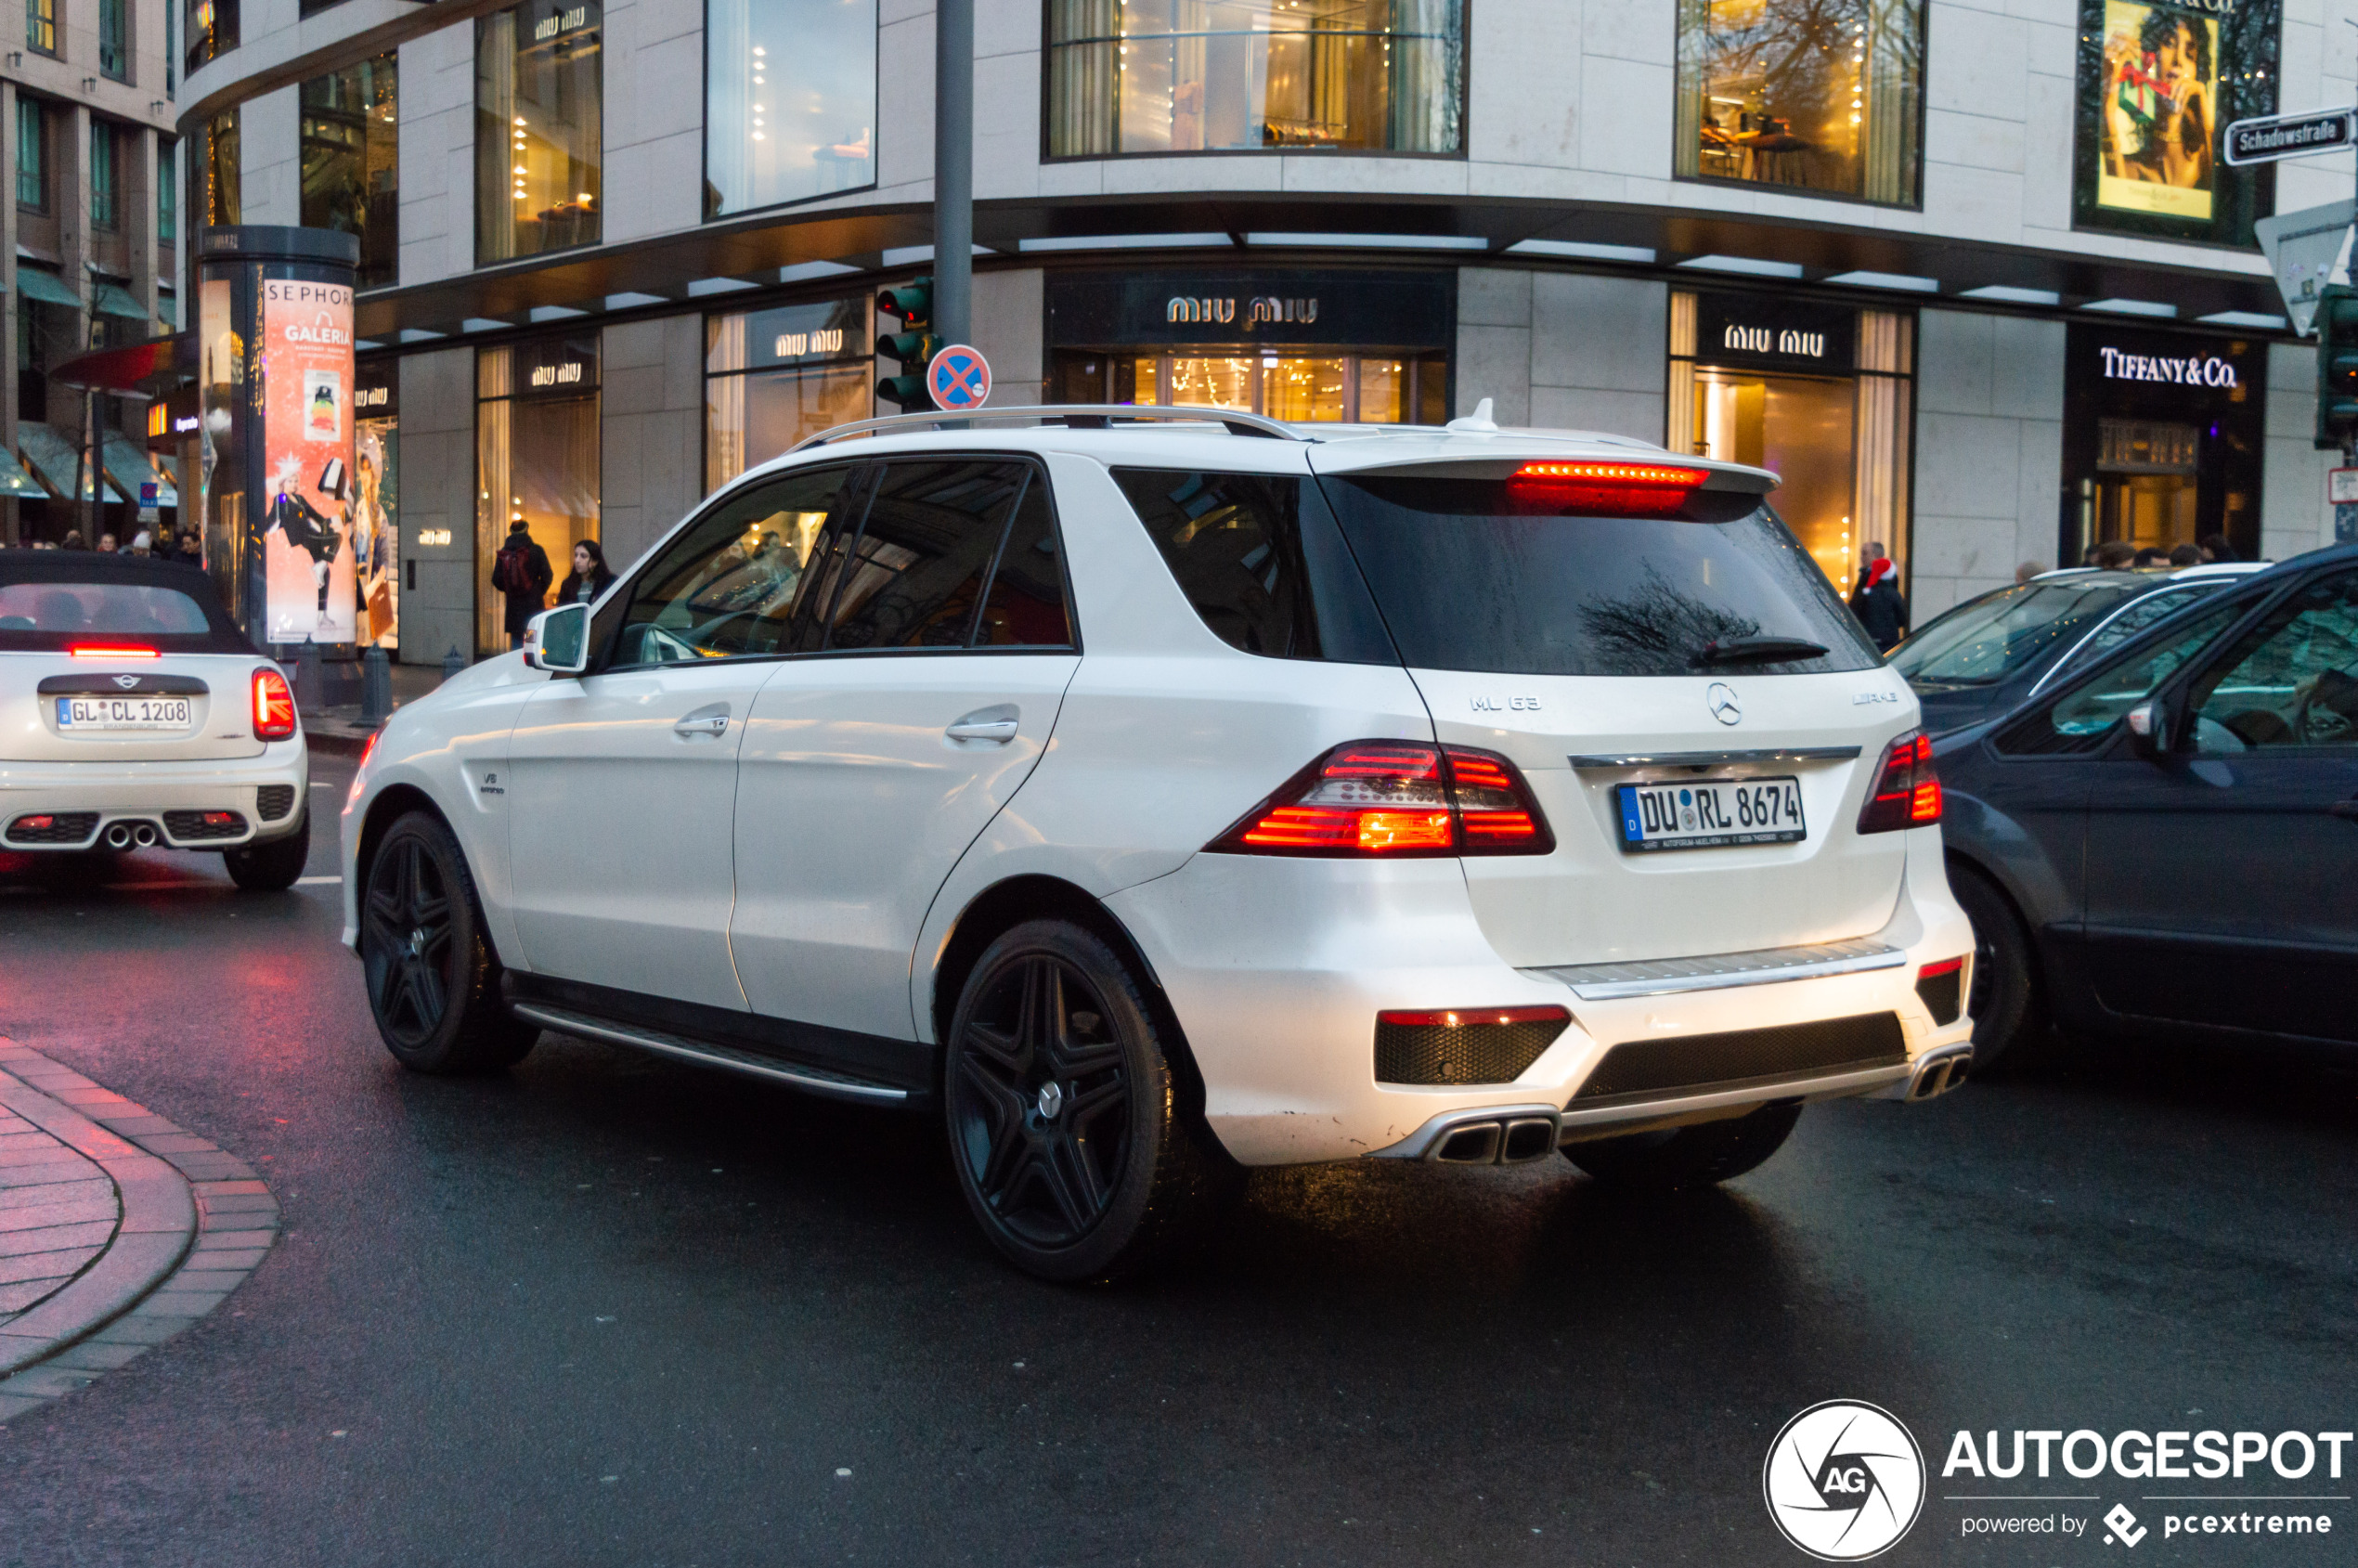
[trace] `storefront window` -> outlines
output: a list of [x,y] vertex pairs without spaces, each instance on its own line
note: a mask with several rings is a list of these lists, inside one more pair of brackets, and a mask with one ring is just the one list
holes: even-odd
[[1920,201],[1924,9],[1922,0],[1678,0],[1678,76],[1675,171],[1681,176],[1737,180],[1912,207]]
[[1063,157],[1297,148],[1447,154],[1461,152],[1464,0],[1049,0],[1049,156]]
[[872,410],[871,301],[864,296],[711,317],[706,322],[706,489],[715,489],[752,467],[785,452],[801,439],[836,425],[868,417]]
[[241,199],[240,109],[234,107],[214,117],[201,128],[196,173],[201,186],[200,196],[205,224],[214,227],[240,224]]
[[364,290],[397,281],[398,236],[397,146],[397,59],[389,52],[304,83],[301,87],[302,225],[356,234],[362,243],[356,282]]
[[363,362],[356,368],[354,397],[356,495],[353,516],[357,607],[356,621],[358,644],[394,649],[398,645],[398,604],[402,587],[399,537],[397,365],[392,360]]
[[240,46],[240,0],[188,0],[188,9],[186,69],[192,72],[224,54]]
[[602,237],[602,12],[599,0],[532,0],[477,21],[476,262],[481,266],[594,243]]
[[2265,345],[2247,340],[2073,325],[2066,337],[2065,481],[2072,498],[2058,547],[2063,564],[2079,564],[2096,545],[2115,540],[2164,551],[2222,535],[2236,556],[2248,560],[2258,554],[2264,414]]
[[876,0],[710,0],[707,8],[706,214],[709,218],[875,185]]
[[2236,120],[2273,114],[2277,103],[2280,0],[2181,6],[2121,0],[2080,0],[2074,226],[2248,247],[2253,243],[2252,222],[2274,211],[2274,164],[2232,169],[2216,158],[2222,129]]
[[1893,560],[1906,576],[1910,539],[1912,318],[1897,313],[1767,296],[1679,293],[1672,294],[1668,446],[1674,450],[1768,468],[1782,477],[1769,502],[1836,589],[1847,596],[1865,565],[1879,555]]
[[548,556],[551,580],[537,604],[517,605],[534,612],[554,603],[553,590],[569,570],[573,544],[600,538],[600,455],[599,340],[591,336],[541,341],[483,351],[478,356],[477,647],[486,655],[511,647],[508,599],[491,584],[495,557],[518,522]]
[[1059,354],[1056,401],[1181,405],[1239,409],[1286,421],[1305,422],[1440,423],[1445,421],[1446,358],[1439,355],[1414,356],[1263,353],[1249,350],[1229,354],[1178,353]]

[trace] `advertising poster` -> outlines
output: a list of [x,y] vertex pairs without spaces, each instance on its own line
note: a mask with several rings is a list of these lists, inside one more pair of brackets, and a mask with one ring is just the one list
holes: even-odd
[[352,516],[357,590],[358,640],[363,646],[396,647],[399,589],[397,510],[398,506],[397,443],[392,420],[362,420],[359,426],[354,464],[356,491]]
[[2219,24],[2212,17],[2170,6],[2105,0],[2100,163],[2095,204],[2115,211],[2143,213],[2208,224],[2214,216],[2222,45]]
[[267,587],[267,641],[273,643],[353,643],[356,636],[355,511],[361,499],[354,474],[352,290],[348,286],[287,279],[266,279],[261,283],[265,406],[265,546]]

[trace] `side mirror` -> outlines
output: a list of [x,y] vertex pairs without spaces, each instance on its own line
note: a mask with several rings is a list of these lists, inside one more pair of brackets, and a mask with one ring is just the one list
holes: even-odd
[[2171,754],[2176,725],[2172,706],[2164,699],[2151,698],[2131,708],[2124,718],[2132,753],[2147,760],[2159,760]]
[[578,675],[587,668],[590,611],[590,606],[578,603],[547,610],[534,616],[527,625],[523,650],[527,667],[560,675]]

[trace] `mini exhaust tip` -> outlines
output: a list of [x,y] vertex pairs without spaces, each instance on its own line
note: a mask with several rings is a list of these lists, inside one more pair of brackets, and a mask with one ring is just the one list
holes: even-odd
[[105,843],[109,848],[121,849],[128,847],[133,839],[130,828],[123,823],[116,823],[110,826],[105,835]]
[[132,836],[136,846],[142,849],[152,848],[158,841],[158,836],[154,826],[142,823],[134,831]]

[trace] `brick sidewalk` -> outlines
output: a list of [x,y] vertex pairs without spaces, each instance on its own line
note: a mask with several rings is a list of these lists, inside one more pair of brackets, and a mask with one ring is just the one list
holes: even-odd
[[278,1209],[267,1188],[241,1160],[35,1052],[0,1036],[0,1422],[76,1390],[187,1328],[226,1298],[262,1261],[278,1232]]

